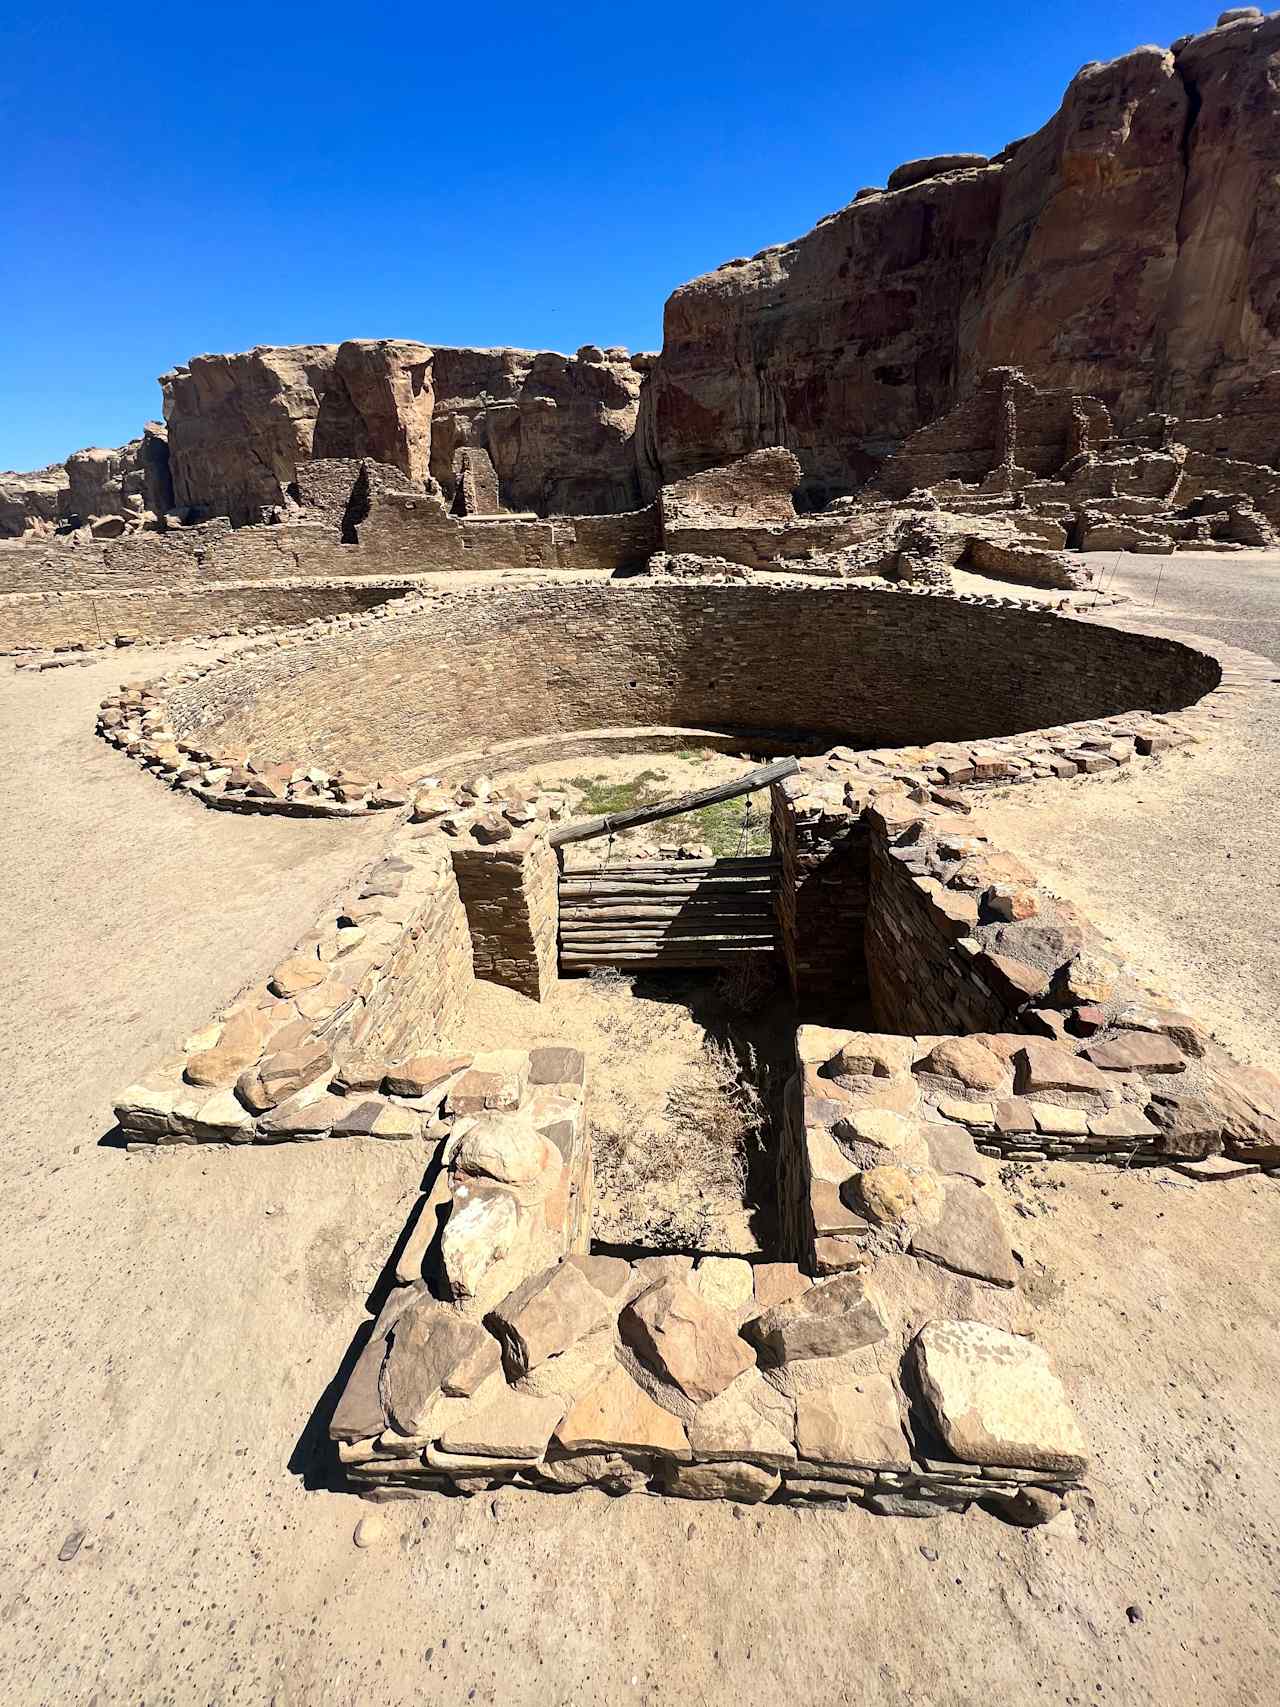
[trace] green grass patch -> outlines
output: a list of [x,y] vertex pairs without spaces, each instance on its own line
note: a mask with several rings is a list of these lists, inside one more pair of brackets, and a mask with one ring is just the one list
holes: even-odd
[[[768,794],[763,791],[751,796],[734,798],[637,828],[646,840],[671,844],[706,843],[717,857],[765,857],[772,851]],[[583,795],[576,811],[583,817],[603,816],[661,802],[674,792],[664,771],[646,770],[627,780],[611,781],[598,777],[578,776],[569,781]],[[679,756],[693,758],[700,756],[693,752]]]
[[662,799],[669,790],[653,785],[666,783],[665,773],[654,770],[647,770],[626,781],[611,782],[599,777],[576,777],[570,779],[571,786],[583,792],[579,810],[586,816],[598,816],[656,803]]

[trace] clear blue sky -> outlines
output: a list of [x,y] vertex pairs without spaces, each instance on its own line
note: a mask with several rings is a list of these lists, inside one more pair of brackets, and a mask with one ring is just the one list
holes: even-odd
[[128,5],[42,3],[7,7],[0,35],[0,180],[10,178],[0,292],[0,468],[34,468],[86,444],[119,444],[161,411],[156,375],[197,352],[390,335],[443,343],[575,349],[584,342],[658,348],[663,300],[675,286],[729,258],[799,234],[904,159],[952,149],[990,152],[1047,120],[1079,65],[1212,25],[1219,7],[1190,0],[1029,0],[857,4],[696,0],[631,4],[351,5],[192,0]]

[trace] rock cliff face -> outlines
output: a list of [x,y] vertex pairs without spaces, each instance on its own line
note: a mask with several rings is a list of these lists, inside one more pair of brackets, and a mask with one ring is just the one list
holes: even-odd
[[[979,393],[990,370],[1019,367],[1042,392],[1095,399],[1124,435],[1151,414],[1181,416],[1180,442],[1214,459],[1275,465],[1280,457],[1280,31],[1280,16],[1239,9],[1205,33],[1081,69],[1049,123],[992,158],[959,153],[908,162],[801,238],[728,263],[678,289],[667,303],[661,356],[584,346],[575,356],[375,339],[199,356],[163,377],[168,445],[160,428],[118,451],[88,451],[36,474],[0,476],[0,535],[88,524],[99,534],[168,513],[249,523],[300,498],[299,470],[321,461],[339,486],[361,462],[416,489],[438,489],[448,507],[464,512],[609,513],[637,508],[667,484],[774,445],[794,453],[803,471],[796,498],[805,510],[860,489],[910,437]],[[1237,470],[1224,470],[1225,489],[1261,496]],[[946,427],[938,444],[913,447],[926,461],[950,454]],[[1048,433],[1056,456],[1061,422]]]
[[262,510],[283,502],[301,464],[315,458],[369,457],[396,467],[411,481],[420,481],[428,471],[432,401],[429,348],[401,341],[355,341],[339,345],[264,347],[234,355],[202,355],[162,377],[175,505],[197,519],[227,514],[235,524],[260,520]]
[[791,447],[805,469],[801,498],[813,505],[856,487],[889,451],[972,389],[992,365],[1020,365],[1037,384],[1100,397],[1121,426],[1155,409],[1200,417],[1229,412],[1238,393],[1280,362],[1280,17],[1253,13],[1164,49],[1142,48],[1111,63],[1083,67],[1048,125],[990,160],[951,156],[898,169],[885,192],[867,191],[804,237],[726,266],[677,290],[666,306],[664,345],[643,398],[636,448],[644,490],[768,443]]
[[459,449],[486,451],[498,476],[500,501],[507,510],[616,511],[636,506],[637,488],[632,442],[641,381],[626,351],[585,348],[574,357],[506,349],[435,348],[402,341],[350,341],[337,346],[262,347],[242,354],[201,356],[162,378],[176,504],[200,517],[227,513],[236,524],[260,519],[261,511],[282,502],[301,465],[312,459],[369,458],[398,469],[412,486],[434,479],[452,499]]
[[65,462],[29,474],[0,474],[0,537],[36,536],[87,528],[98,538],[110,538],[154,522],[173,508],[165,430],[159,423],[149,423],[141,437],[119,448],[92,447],[74,452]]

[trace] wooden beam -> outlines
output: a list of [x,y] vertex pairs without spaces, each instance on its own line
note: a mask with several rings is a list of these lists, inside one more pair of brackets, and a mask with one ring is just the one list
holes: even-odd
[[690,792],[656,804],[631,809],[555,829],[549,836],[550,845],[555,846],[587,840],[622,829],[657,821],[754,792],[792,775],[800,769],[798,759],[791,757],[745,773],[736,779],[707,789]]

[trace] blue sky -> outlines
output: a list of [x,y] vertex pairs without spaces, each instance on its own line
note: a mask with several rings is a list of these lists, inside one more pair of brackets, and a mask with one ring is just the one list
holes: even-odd
[[1162,0],[884,5],[651,0],[649,5],[385,5],[286,4],[64,5],[51,0],[0,20],[0,174],[9,211],[0,281],[0,467],[33,468],[87,444],[119,444],[161,411],[156,375],[200,351],[378,336],[572,350],[586,342],[658,348],[663,300],[675,286],[726,259],[799,234],[905,159],[953,149],[990,152],[1047,120],[1079,65],[1212,25],[1218,7]]

